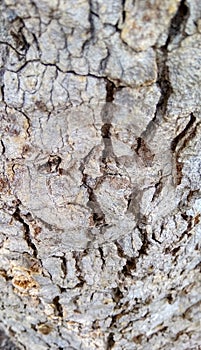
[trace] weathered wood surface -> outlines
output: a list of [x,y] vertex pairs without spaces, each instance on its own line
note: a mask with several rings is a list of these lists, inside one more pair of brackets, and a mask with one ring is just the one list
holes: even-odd
[[[0,2],[1,9],[0,26],[0,76],[1,94],[0,111],[1,149],[0,172],[0,299],[0,318],[2,327],[19,349],[36,350],[56,349],[171,350],[201,350],[200,266],[201,156],[200,120],[201,52],[201,2],[197,0],[147,0],[141,1],[103,0],[5,0]],[[16,348],[5,339],[1,336],[1,349]]]

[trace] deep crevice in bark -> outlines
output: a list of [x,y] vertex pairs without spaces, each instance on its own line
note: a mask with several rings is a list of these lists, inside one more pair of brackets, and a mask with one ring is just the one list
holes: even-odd
[[116,87],[114,83],[107,79],[106,80],[106,102],[103,108],[101,113],[102,115],[102,120],[103,124],[101,128],[101,134],[104,146],[104,148],[102,154],[103,172],[107,174],[107,170],[108,166],[107,165],[109,160],[113,159],[116,163],[118,166],[118,160],[115,154],[114,153],[111,136],[111,132],[110,131],[112,127],[112,122],[114,110],[114,105],[111,103],[114,101],[114,97],[115,93],[117,90],[123,88],[121,87]]
[[94,40],[95,38],[95,28],[93,18],[93,16],[97,16],[98,18],[98,16],[95,12],[94,14],[93,7],[93,2],[92,0],[88,0],[89,4],[89,14],[88,18],[90,25],[90,32],[91,36],[89,40],[86,40],[88,41],[84,44],[86,45],[86,43],[90,43],[89,42]]
[[135,270],[136,268],[136,258],[134,257],[127,256],[124,251],[120,243],[116,241],[114,242],[117,248],[117,252],[119,256],[120,257],[126,259],[126,262],[121,272],[125,277],[132,277],[132,270]]
[[150,242],[148,238],[148,235],[146,229],[141,227],[142,226],[138,224],[137,227],[140,232],[142,243],[142,245],[139,251],[137,252],[139,252],[139,256],[146,255],[148,255],[147,251],[149,247]]
[[169,33],[165,46],[167,50],[167,48],[168,46],[177,35],[182,31],[182,35],[185,37],[184,31],[186,23],[188,19],[190,12],[185,0],[181,0],[177,11],[173,18],[172,18],[169,31]]
[[98,248],[102,262],[102,270],[105,265],[105,260],[103,251],[102,247],[100,247]]
[[61,268],[63,272],[64,277],[63,278],[65,279],[67,275],[67,262],[65,257],[64,256],[60,258],[61,260]]
[[103,124],[101,128],[101,133],[104,146],[104,149],[102,153],[102,161],[105,166],[107,166],[107,160],[109,156],[114,157],[113,149],[112,145],[110,129],[111,129],[112,125],[111,120],[112,122],[112,112],[111,103],[114,101],[115,84],[108,80],[106,82],[106,104],[103,108],[102,114],[102,118]]
[[114,337],[114,333],[111,332],[111,334],[110,332],[107,339],[106,350],[112,350],[112,348],[113,348],[115,344]]
[[112,102],[114,100],[114,96],[115,90],[116,88],[114,83],[109,80],[106,80],[106,102]]
[[184,0],[182,0],[174,17],[172,18],[167,39],[165,45],[161,47],[157,57],[158,73],[158,77],[157,82],[160,88],[161,92],[161,96],[157,104],[156,109],[155,117],[153,121],[157,123],[157,119],[164,116],[166,112],[168,103],[170,96],[173,92],[169,75],[169,68],[167,64],[168,54],[168,46],[173,40],[180,32],[182,24],[184,28],[189,14],[189,10]]
[[109,156],[113,156],[113,151],[112,146],[111,135],[110,130],[112,126],[112,124],[106,123],[102,126],[101,131],[101,133],[104,145],[104,149],[102,155],[102,162],[106,165],[107,162],[106,161]]
[[85,174],[84,173],[82,181],[84,185],[87,189],[89,197],[89,201],[87,203],[88,207],[91,209],[92,213],[92,217],[94,225],[94,226],[99,227],[100,227],[100,233],[102,233],[102,231],[101,229],[105,226],[107,226],[105,219],[105,215],[101,208],[101,207],[97,199],[92,187],[89,186],[88,181],[88,176]]
[[161,243],[156,237],[156,235],[154,231],[152,234],[152,239],[159,244],[161,244]]
[[12,29],[10,30],[10,34],[13,38],[16,45],[16,51],[20,50],[25,52],[24,54],[26,55],[27,52],[30,46],[30,45],[27,41],[22,31],[22,30],[25,26],[23,21],[21,18],[17,17],[14,22],[19,22],[17,23],[17,27],[18,27],[16,32]]
[[32,249],[33,253],[33,257],[37,258],[38,252],[36,247],[32,241],[30,232],[29,225],[26,223],[21,215],[21,212],[18,205],[16,208],[15,212],[13,214],[13,218],[19,222],[23,225],[24,233],[24,237],[26,241],[28,246]]
[[134,258],[128,257],[126,261],[126,263],[123,268],[122,270],[122,274],[123,273],[125,277],[132,277],[132,271],[136,269],[136,258],[132,257]]
[[195,116],[191,113],[189,122],[187,124],[183,130],[172,140],[171,145],[171,150],[174,152],[175,151],[178,144],[186,135],[188,131],[193,125],[196,121],[196,120]]
[[151,201],[154,202],[159,196],[160,195],[163,188],[163,181],[161,177],[158,182],[154,185],[155,187],[155,191],[154,193]]
[[3,102],[5,101],[4,88],[4,84],[2,84],[0,88]]
[[126,0],[122,0],[122,24],[125,22],[126,16],[125,6]]
[[112,293],[113,291],[113,298],[117,305],[123,297],[123,293],[121,291],[119,287],[115,287],[117,288],[113,288]]
[[[183,167],[183,163],[179,159],[180,156],[182,152],[187,146],[189,142],[190,141],[196,136],[197,128],[199,124],[199,122],[195,125],[196,119],[192,112],[189,121],[183,130],[172,140],[171,145],[171,149],[173,153],[175,158],[175,163],[176,171],[175,182],[177,186],[181,183],[183,175],[182,173]],[[177,147],[178,145],[181,145],[177,148]]]
[[83,276],[82,275],[82,270],[79,264],[80,263],[83,256],[86,255],[86,252],[83,251],[82,253],[77,252],[73,252],[73,257],[75,260],[75,265],[77,272],[78,272],[77,277],[79,280],[80,281],[78,285],[75,286],[77,287],[81,287],[81,289],[86,282]]
[[2,155],[6,154],[5,153],[5,146],[3,142],[3,140],[1,140],[2,151]]
[[154,154],[151,151],[142,137],[138,137],[137,140],[137,147],[135,149],[136,154],[143,160],[144,166],[149,167],[147,166],[151,166],[152,163],[154,158]]
[[59,296],[57,296],[53,299],[53,303],[55,307],[55,315],[60,317],[63,318],[63,308],[61,304],[60,305],[60,300]]
[[161,48],[161,51],[157,58],[158,72],[158,76],[157,83],[159,87],[161,92],[161,96],[157,104],[156,109],[155,115],[153,121],[153,122],[157,122],[159,118],[163,117],[165,115],[167,108],[169,98],[173,91],[170,80],[169,75],[169,69],[167,65],[167,58],[168,54],[167,47],[165,46]]

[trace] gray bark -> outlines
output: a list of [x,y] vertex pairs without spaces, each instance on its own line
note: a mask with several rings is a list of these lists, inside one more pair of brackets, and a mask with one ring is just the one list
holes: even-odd
[[[201,156],[200,122],[201,46],[201,4],[199,0],[146,0],[142,1],[62,0],[5,0],[0,2],[1,9],[0,30],[0,80],[1,90],[0,111],[1,149],[0,172],[0,294],[1,348],[36,350],[56,349],[171,350],[201,350],[200,264]],[[11,340],[2,337],[3,330]]]

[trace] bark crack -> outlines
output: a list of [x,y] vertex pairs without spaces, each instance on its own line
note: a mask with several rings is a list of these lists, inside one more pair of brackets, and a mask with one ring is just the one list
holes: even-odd
[[6,151],[5,146],[3,140],[1,140],[2,151],[2,155],[6,154],[5,153],[5,149]]
[[61,262],[61,269],[63,273],[63,279],[65,280],[67,275],[67,271],[68,273],[67,268],[67,261],[65,257],[65,256],[61,257],[60,256]]
[[137,140],[137,146],[135,150],[136,154],[142,159],[145,166],[146,167],[147,167],[151,166],[154,158],[154,154],[151,151],[142,137],[138,137]]
[[142,227],[141,223],[140,226],[138,223],[137,227],[140,232],[141,237],[142,245],[139,251],[137,252],[139,252],[139,256],[144,255],[148,255],[147,251],[149,247],[150,242],[148,238],[148,234],[145,227]]
[[113,149],[110,130],[111,130],[112,125],[111,120],[112,122],[113,114],[112,103],[114,99],[114,95],[116,90],[114,83],[108,80],[106,82],[106,103],[103,108],[102,113],[102,118],[103,124],[101,128],[101,134],[104,146],[104,148],[102,154],[102,162],[104,165],[106,169],[107,165],[107,161],[111,158],[116,159]]
[[107,339],[106,350],[112,350],[112,348],[113,348],[115,344],[114,337],[114,333],[112,332],[110,332]]
[[93,189],[89,184],[88,178],[89,178],[87,174],[83,174],[82,182],[87,189],[89,198],[89,201],[87,202],[87,206],[91,209],[92,213],[92,220],[93,220],[92,224],[96,225],[94,226],[100,228],[100,233],[103,233],[103,228],[108,225],[107,224],[105,220],[105,215],[101,208]]
[[37,249],[31,238],[31,235],[29,226],[24,220],[21,214],[21,212],[19,208],[19,204],[18,204],[14,213],[13,212],[13,217],[16,221],[20,222],[23,226],[24,232],[24,237],[26,241],[28,246],[32,249],[33,253],[33,257],[36,258],[37,258],[38,254]]
[[166,113],[168,103],[170,96],[173,92],[169,75],[169,68],[167,64],[168,56],[168,47],[176,36],[180,33],[182,26],[185,27],[186,22],[188,18],[189,10],[185,3],[185,0],[182,0],[175,15],[172,19],[170,24],[168,36],[165,45],[161,47],[159,52],[157,55],[158,77],[157,82],[161,91],[161,96],[157,104],[156,109],[154,121],[157,121],[159,117],[164,116]]
[[178,185],[180,184],[183,176],[182,172],[183,166],[183,162],[178,160],[181,154],[181,153],[186,147],[189,141],[193,139],[196,136],[197,128],[200,123],[199,121],[196,125],[196,119],[192,112],[189,121],[183,130],[172,140],[171,145],[171,149],[175,157],[176,174],[175,177],[175,184]]
[[186,0],[181,0],[177,11],[173,18],[172,18],[169,30],[169,34],[165,45],[166,49],[168,46],[173,40],[176,36],[181,33],[183,37],[182,40],[186,35],[184,32],[187,21],[190,14],[190,12],[188,7],[186,4]]
[[83,276],[82,275],[82,270],[80,266],[81,257],[82,258],[85,254],[86,256],[86,252],[82,251],[84,252],[73,252],[73,257],[75,260],[75,265],[77,272],[78,272],[77,277],[80,281],[79,285],[74,286],[77,288],[78,287],[83,287],[83,286],[86,282]]
[[[116,241],[114,242],[117,248],[117,252],[119,256],[120,257],[126,259],[126,261],[121,272],[125,277],[131,277],[132,279],[132,271],[136,269],[136,258],[134,257],[127,256],[124,252],[123,248],[122,247],[119,242]],[[120,293],[119,294],[120,296]]]
[[53,299],[53,303],[55,307],[55,315],[59,317],[63,318],[63,308],[60,302],[60,298],[61,297],[57,296]]
[[196,121],[196,117],[195,117],[192,112],[190,115],[190,119],[189,121],[183,130],[172,140],[171,145],[171,150],[174,152],[175,151],[177,146],[182,139],[184,139],[185,136],[186,138],[187,133],[192,127]]

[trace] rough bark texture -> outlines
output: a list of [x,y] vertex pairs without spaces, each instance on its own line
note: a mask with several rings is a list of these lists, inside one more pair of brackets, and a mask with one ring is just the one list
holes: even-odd
[[0,2],[1,9],[0,26],[0,79],[1,91],[0,114],[1,145],[0,176],[1,205],[0,216],[0,316],[2,328],[14,343],[0,335],[1,349],[54,350],[60,349],[143,350],[201,350],[200,245],[201,227],[200,223],[201,147],[200,131],[201,44],[201,0],[145,0],[141,1],[121,0],[5,0]]

